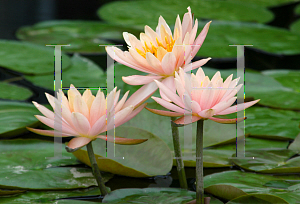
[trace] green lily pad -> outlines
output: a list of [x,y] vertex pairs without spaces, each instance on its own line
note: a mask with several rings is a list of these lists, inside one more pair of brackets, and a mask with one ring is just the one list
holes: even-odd
[[[33,169],[35,170],[53,167],[58,166],[75,165],[81,163],[73,155],[65,151],[65,146],[58,143],[54,144],[54,142],[35,139],[16,139],[12,140],[0,140],[0,158],[2,166],[1,171],[20,171],[20,172]],[[55,145],[61,145],[62,147],[62,153],[59,157],[55,158],[54,155]]]
[[290,158],[298,152],[286,149],[282,149],[280,150],[250,150],[245,152],[245,157],[247,158],[232,158],[232,160],[235,164],[244,169],[261,173],[299,173],[300,171],[300,164],[299,166],[300,157],[295,157],[291,159]]
[[[20,189],[43,190],[56,190],[71,189],[86,188],[92,186],[96,186],[97,184],[96,180],[95,180],[91,169],[87,168],[63,167],[50,168],[33,170],[27,170],[22,168],[22,166],[18,166],[21,168],[17,168],[1,172],[0,185],[1,188],[14,189]],[[102,175],[105,183],[114,175],[107,173]]]
[[[245,150],[250,150],[261,149],[265,150],[270,149],[286,149],[289,143],[288,141],[276,140],[269,140],[260,138],[250,137],[246,137],[245,140]],[[216,150],[236,150],[236,143],[231,143],[233,144],[222,145],[214,147],[211,147],[211,149]],[[247,124],[247,121],[246,122]]]
[[[165,203],[172,204],[183,204],[196,198],[196,192],[188,191],[183,189],[169,188],[145,188],[143,189],[131,188],[129,189],[120,189],[113,191],[109,194],[104,197],[103,202],[104,203],[136,203],[153,204],[151,203],[161,204]],[[212,196],[210,203],[213,204],[221,204],[222,202]]]
[[[236,22],[220,21],[213,21],[210,26],[208,34],[201,48],[197,54],[197,56],[209,57],[216,58],[224,58],[228,57],[232,58],[236,58],[237,54],[237,50],[236,46],[228,46],[231,45],[253,45],[253,48],[257,49],[262,50],[269,53],[276,54],[285,55],[300,54],[300,35],[281,28],[277,28],[265,25],[253,23]],[[199,23],[199,28],[203,27],[205,22],[201,22],[203,23]]]
[[[298,175],[279,176],[275,176],[243,172],[239,171],[226,171],[219,173],[211,174],[204,177],[204,184],[205,192],[209,193],[215,196],[222,198],[226,200],[231,200],[243,196],[250,194],[250,195],[261,194],[269,194],[280,197],[289,203],[295,203],[300,199],[298,188],[293,188],[294,186],[299,185],[300,181]],[[291,186],[287,189],[278,189],[281,185],[275,186],[275,182],[273,186],[264,186],[271,181],[277,181],[279,180],[285,181],[283,180],[293,181],[296,185]]]
[[10,189],[4,190],[6,189],[0,189],[0,196],[5,196],[19,194],[25,192],[25,190],[14,190]]
[[17,31],[16,35],[18,39],[31,42],[37,44],[41,45],[48,44],[70,44],[70,46],[63,47],[63,50],[67,52],[92,53],[106,53],[104,46],[98,46],[103,45],[114,44],[110,40],[123,40],[122,32],[126,30],[126,31],[131,33],[138,34],[136,30],[123,27],[106,24],[96,21],[62,20],[60,21],[49,21],[38,23],[32,26],[26,26],[21,28]]
[[112,2],[101,7],[98,11],[100,18],[106,21],[117,24],[125,25],[129,25],[142,28],[146,25],[148,25],[154,29],[156,28],[159,16],[162,15],[169,25],[174,25],[177,15],[179,14],[182,20],[183,15],[187,12],[187,7],[190,6],[195,18],[201,19],[218,20],[241,21],[247,21],[263,23],[272,20],[273,16],[271,12],[262,7],[244,2],[242,3],[231,1],[192,1],[194,0],[178,1],[161,0],[159,1],[125,1]]
[[1,94],[0,98],[2,99],[17,100],[21,100],[19,101],[25,100],[32,96],[33,93],[28,89],[23,87],[12,84],[11,84],[4,82],[0,82],[0,86]]
[[299,131],[299,123],[300,113],[292,111],[284,110],[276,110],[268,108],[255,107],[251,107],[246,110],[246,115],[247,119],[245,125],[245,129],[246,133],[256,137],[273,139],[286,140],[295,139]]
[[288,149],[293,150],[299,152],[300,152],[300,132],[295,139],[290,145],[288,148]]
[[275,203],[288,204],[288,202],[281,198],[273,195],[265,194],[250,194],[252,195],[247,195],[241,196],[232,200],[226,203],[229,204],[245,204],[249,203],[264,204],[271,204]]
[[[120,137],[142,139],[148,139],[147,141],[141,144],[135,145],[115,145],[115,154],[110,158],[106,157],[106,143],[104,140],[98,139],[93,142],[94,149],[96,156],[97,162],[100,170],[126,176],[137,177],[149,177],[159,175],[165,175],[171,170],[172,166],[172,155],[170,150],[166,144],[158,137],[150,132],[138,128],[130,127],[119,127],[115,129],[115,135]],[[90,164],[85,146],[84,148],[77,151],[73,153],[79,160],[88,165]]]
[[294,10],[296,14],[300,14],[300,6],[299,5],[294,9],[296,10]]
[[[72,65],[67,69],[62,71],[62,87],[69,88],[71,83],[76,87],[93,88],[102,87],[106,87],[106,76],[100,67],[90,60],[79,55],[75,54],[71,59]],[[38,86],[53,90],[54,86],[53,81],[54,77],[53,72],[52,74],[40,76],[24,76],[27,80]]]
[[28,191],[19,195],[10,197],[1,197],[1,202],[4,203],[24,203],[29,204],[46,203],[50,204],[63,203],[68,203],[73,202],[71,203],[82,202],[89,203],[92,201],[69,200],[71,199],[61,200],[56,200],[54,199],[59,199],[71,197],[89,196],[93,196],[100,195],[100,193],[99,188],[90,188],[86,189],[78,189],[70,191]]
[[[37,75],[47,74],[54,73],[54,47],[49,47],[43,46],[39,46],[34,44],[23,42],[3,40],[0,40],[1,51],[0,56],[0,66],[19,72],[24,74]],[[68,56],[62,53],[62,70],[66,69],[70,64],[70,60]]]
[[39,112],[32,104],[26,103],[17,102],[5,101],[0,101],[0,137],[6,137],[18,135],[23,133],[27,131],[26,128],[28,126],[36,126],[39,122],[33,115],[39,114]]

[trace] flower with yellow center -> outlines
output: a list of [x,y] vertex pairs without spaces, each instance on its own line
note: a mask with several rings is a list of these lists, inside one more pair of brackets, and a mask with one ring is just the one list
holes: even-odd
[[[150,74],[146,76],[138,75],[134,75],[126,77],[122,77],[123,81],[131,85],[140,85],[152,83],[155,84],[152,80],[157,80],[170,87],[174,87],[174,82],[175,72],[181,68],[186,72],[197,68],[205,64],[210,58],[200,60],[192,63],[191,61],[199,50],[205,39],[211,22],[207,23],[196,39],[198,24],[197,18],[194,23],[190,7],[188,7],[188,12],[184,14],[182,24],[178,15],[176,20],[173,35],[170,28],[162,16],[159,17],[158,25],[155,33],[149,26],[145,25],[145,33],[140,33],[140,40],[130,33],[124,32],[123,36],[128,46],[129,51],[123,51],[115,47],[106,47],[107,53],[115,60],[120,63],[137,70]],[[164,93],[160,92],[164,99],[169,100],[167,96]]]

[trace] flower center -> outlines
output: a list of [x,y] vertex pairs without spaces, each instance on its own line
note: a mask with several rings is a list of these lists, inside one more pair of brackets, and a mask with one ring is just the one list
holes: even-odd
[[140,55],[146,59],[146,53],[149,52],[151,53],[157,58],[161,61],[164,56],[167,52],[172,52],[172,51],[175,41],[172,37],[171,35],[165,35],[165,36],[164,40],[160,41],[156,38],[157,46],[153,45],[152,41],[151,43],[150,41],[151,46],[148,46],[146,42],[144,42],[145,46],[143,46],[143,50],[140,50],[136,48],[136,50]]

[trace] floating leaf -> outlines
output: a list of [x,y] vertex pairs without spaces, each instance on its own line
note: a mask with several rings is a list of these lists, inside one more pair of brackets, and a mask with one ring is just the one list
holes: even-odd
[[288,149],[293,150],[299,152],[300,152],[300,132],[295,139],[291,145],[290,143],[290,147],[289,145]]
[[4,82],[0,82],[0,86],[1,94],[0,98],[2,99],[15,100],[21,100],[19,101],[25,100],[32,96],[32,92],[28,89],[23,87],[12,84],[11,84]]
[[246,195],[238,197],[226,203],[229,204],[245,204],[249,203],[262,204],[271,204],[275,203],[288,204],[288,202],[281,198],[273,195],[265,194],[253,194],[249,195]]
[[[248,0],[247,3],[250,3],[262,6],[269,7],[280,6],[285,5],[299,1],[297,0],[274,0],[270,1],[262,0]],[[242,0],[234,0],[232,1],[241,2],[245,2]]]
[[[275,176],[243,172],[239,171],[226,171],[219,173],[211,174],[204,177],[204,182],[205,192],[209,193],[215,196],[222,198],[226,200],[231,200],[241,196],[244,196],[248,194],[269,194],[280,197],[289,203],[295,203],[300,199],[298,188],[293,188],[294,186],[298,186],[300,182],[298,175],[280,176]],[[291,186],[286,190],[277,188],[281,186],[281,184],[277,186],[274,184],[272,187],[264,186],[271,181],[277,181],[279,180],[283,180],[293,181],[296,185]]]
[[[167,145],[159,138],[153,134],[147,131],[138,128],[130,127],[119,127],[115,129],[115,135],[121,137],[137,139],[148,139],[147,141],[141,144],[135,145],[115,145],[114,154],[107,158],[106,147],[106,143],[104,140],[98,139],[93,142],[94,149],[96,156],[97,162],[100,170],[126,176],[137,177],[147,177],[159,175],[164,175],[168,173],[171,169],[172,165],[172,155]],[[88,165],[90,164],[85,146],[84,148],[77,151],[73,153],[79,160]]]
[[[29,43],[14,41],[0,40],[1,51],[0,56],[0,66],[22,73],[27,74],[41,75],[42,74],[54,74],[54,47],[48,47],[44,46],[40,46]],[[70,65],[70,60],[68,56],[62,53],[62,71]]]
[[1,202],[6,203],[26,203],[30,204],[43,203],[53,204],[62,203],[71,203],[69,202],[76,203],[77,201],[88,203],[92,202],[90,201],[84,201],[67,199],[65,200],[54,200],[57,199],[72,197],[89,196],[95,196],[100,195],[100,193],[99,188],[89,188],[87,189],[78,189],[70,191],[28,191],[25,193],[16,196],[10,197],[1,197]]
[[[169,188],[146,188],[142,189],[134,188],[129,189],[120,189],[113,191],[109,194],[104,197],[103,203],[116,203],[114,204],[121,203],[133,203],[154,204],[152,203],[161,204],[165,203],[172,204],[183,204],[196,198],[195,192],[189,191],[183,189]],[[210,203],[213,204],[221,204],[222,202],[217,199],[212,197]],[[207,195],[204,196],[207,197]]]
[[[97,185],[97,183],[92,173],[92,170],[88,168],[62,167],[32,170],[25,170],[20,164],[19,168],[15,168],[11,170],[3,171],[1,172],[0,183],[0,188],[20,189],[43,190],[55,190],[72,189],[85,188]],[[105,183],[111,178],[112,178],[112,174],[102,174]]]
[[126,30],[126,31],[137,35],[138,34],[136,30],[118,26],[116,26],[95,21],[62,20],[60,21],[49,21],[38,23],[32,26],[26,26],[19,29],[16,34],[19,39],[42,45],[47,44],[70,44],[70,46],[63,47],[63,50],[67,52],[92,53],[106,53],[104,46],[98,46],[103,45],[114,44],[110,40],[123,40],[122,32]]
[[300,157],[297,157],[290,159],[292,156],[296,154],[296,152],[291,150],[286,149],[282,149],[280,150],[249,150],[245,152],[245,157],[247,158],[232,158],[232,161],[238,166],[247,170],[254,171],[262,173],[299,173],[300,171],[300,164],[299,166]]
[[[70,87],[70,84],[72,84],[76,87],[94,88],[101,87],[106,87],[106,76],[100,67],[90,60],[79,55],[74,55],[71,59],[71,66],[67,70],[63,70],[62,75],[62,87]],[[53,72],[52,74],[40,76],[25,76],[25,78],[33,83],[38,86],[53,90],[53,81],[49,80],[54,78]]]
[[276,110],[268,108],[254,107],[246,109],[246,116],[247,118],[246,122],[245,127],[246,134],[253,136],[264,138],[278,139],[283,140],[295,139],[295,138],[299,132],[299,123],[298,119],[300,118],[300,113],[292,111],[284,110]]
[[14,190],[10,189],[4,190],[6,189],[0,189],[0,196],[5,196],[19,194],[25,192],[25,190]]
[[38,120],[33,116],[40,113],[39,112],[32,104],[26,103],[16,102],[4,101],[0,101],[0,137],[7,137],[21,134],[27,131],[25,126],[34,126],[38,124]]
[[[81,163],[73,155],[65,151],[64,145],[54,142],[35,139],[15,139],[13,140],[0,140],[0,158],[2,167],[0,171],[7,171],[20,172],[29,170],[33,169],[35,170],[53,167],[58,166],[75,165]],[[61,154],[55,157],[54,152],[60,145],[62,149]]]
[[253,4],[249,4],[244,2],[242,3],[231,1],[195,1],[191,0],[181,1],[159,0],[161,1],[124,1],[126,2],[119,1],[106,4],[98,10],[98,14],[103,20],[117,24],[125,25],[129,25],[143,28],[146,24],[155,29],[157,25],[159,16],[162,15],[169,25],[174,25],[176,17],[179,13],[181,20],[183,16],[187,11],[186,7],[190,6],[195,18],[201,19],[218,20],[241,21],[261,22],[260,23],[271,21],[273,17],[272,13],[264,8]]
[[[197,56],[217,58],[225,58],[227,57],[236,58],[237,49],[236,46],[228,46],[231,45],[237,45],[241,44],[248,45],[253,45],[253,49],[254,48],[268,52],[274,54],[288,55],[295,54],[300,54],[300,35],[281,28],[277,28],[265,25],[253,23],[234,22],[222,21],[213,21],[210,26],[208,34],[201,48],[197,54]],[[204,22],[198,24],[200,29],[204,26]]]

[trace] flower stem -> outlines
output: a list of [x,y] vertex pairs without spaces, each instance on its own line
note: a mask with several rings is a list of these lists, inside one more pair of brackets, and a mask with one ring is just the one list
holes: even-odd
[[197,126],[196,145],[196,204],[204,204],[204,194],[203,175],[203,120],[198,120],[197,122]]
[[99,169],[97,163],[94,153],[92,145],[92,141],[86,145],[89,158],[91,165],[93,173],[93,174],[96,180],[102,196],[104,196],[108,194],[107,190],[104,183]]
[[[177,169],[180,185],[181,188],[184,189],[188,189],[187,181],[184,167],[184,163],[183,162],[181,149],[179,136],[178,127],[175,126],[171,123],[172,132],[174,149],[176,161],[177,163]],[[170,118],[174,121],[176,118],[174,117],[172,117]]]

